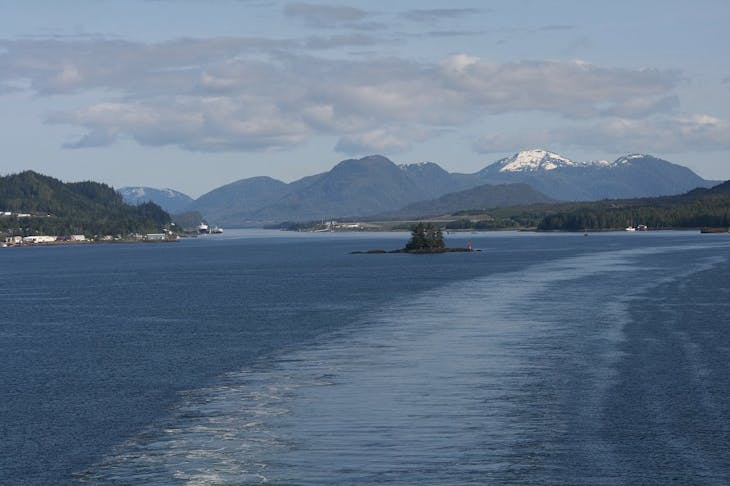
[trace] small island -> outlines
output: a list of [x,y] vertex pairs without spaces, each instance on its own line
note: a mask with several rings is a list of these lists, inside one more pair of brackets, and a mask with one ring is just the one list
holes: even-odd
[[373,254],[396,253],[431,254],[437,253],[460,252],[473,252],[470,243],[465,247],[452,248],[446,247],[442,230],[430,223],[423,224],[422,222],[415,225],[411,228],[411,237],[404,248],[390,251],[382,250],[354,251],[350,253],[355,254]]

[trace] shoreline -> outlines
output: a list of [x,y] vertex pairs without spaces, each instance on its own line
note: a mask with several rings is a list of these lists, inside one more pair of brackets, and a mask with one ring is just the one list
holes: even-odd
[[466,253],[479,252],[482,250],[467,248],[457,247],[455,248],[425,249],[411,250],[402,249],[390,250],[375,249],[373,250],[356,250],[349,253],[351,254],[397,254],[401,253],[408,254],[431,254],[454,253]]
[[179,241],[179,239],[163,239],[159,240],[131,239],[120,239],[118,240],[105,240],[61,241],[45,242],[8,244],[4,243],[0,246],[0,248],[19,248],[42,247],[66,246],[87,245],[114,244],[123,244],[127,243],[136,244],[159,243],[174,243]]

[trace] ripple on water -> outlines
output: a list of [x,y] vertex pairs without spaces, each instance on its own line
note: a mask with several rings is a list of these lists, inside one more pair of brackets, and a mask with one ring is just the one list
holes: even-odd
[[[188,484],[237,484],[273,482],[283,484],[366,484],[394,482],[416,484],[482,484],[486,481],[521,484],[570,481],[598,483],[617,483],[614,452],[599,430],[607,391],[615,377],[618,348],[633,300],[660,282],[667,282],[704,267],[694,265],[688,269],[657,266],[651,274],[636,271],[638,260],[669,249],[617,251],[559,260],[520,271],[463,282],[413,296],[363,316],[356,325],[321,338],[319,343],[299,351],[261,361],[260,366],[224,375],[215,386],[186,392],[169,419],[117,448],[117,452],[77,477],[84,482],[166,484],[173,480]],[[718,262],[705,259],[707,269]]]

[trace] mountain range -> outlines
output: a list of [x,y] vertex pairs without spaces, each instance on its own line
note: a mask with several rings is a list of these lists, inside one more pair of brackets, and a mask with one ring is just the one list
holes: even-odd
[[158,194],[149,188],[120,188],[126,200],[132,203],[131,194],[138,203],[146,197],[171,212],[198,211],[208,220],[220,225],[235,226],[258,225],[265,222],[298,221],[391,214],[418,216],[440,210],[473,209],[472,204],[502,206],[527,204],[552,200],[577,201],[647,197],[677,194],[699,187],[710,187],[717,182],[704,180],[688,168],[645,154],[626,155],[614,161],[577,162],[552,152],[536,149],[521,152],[493,163],[473,174],[450,173],[437,164],[430,162],[397,165],[385,157],[378,155],[341,161],[329,171],[286,183],[267,177],[255,177],[240,180],[215,189],[194,200],[177,191],[163,190]]
[[632,154],[621,157],[612,162],[605,161],[575,162],[554,153],[541,150],[522,151],[510,157],[500,160],[477,172],[477,176],[490,182],[508,183],[523,182],[555,199],[566,201],[586,201],[606,199],[619,199],[641,197],[650,197],[679,194],[698,187],[711,187],[719,182],[704,180],[688,168],[645,154]]

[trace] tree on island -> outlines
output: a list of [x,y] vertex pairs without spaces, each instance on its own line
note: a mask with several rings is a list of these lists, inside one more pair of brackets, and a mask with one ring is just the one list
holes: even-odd
[[425,251],[442,250],[445,248],[445,244],[442,232],[440,228],[435,227],[430,223],[427,224],[419,223],[411,228],[411,238],[405,246],[405,251]]

